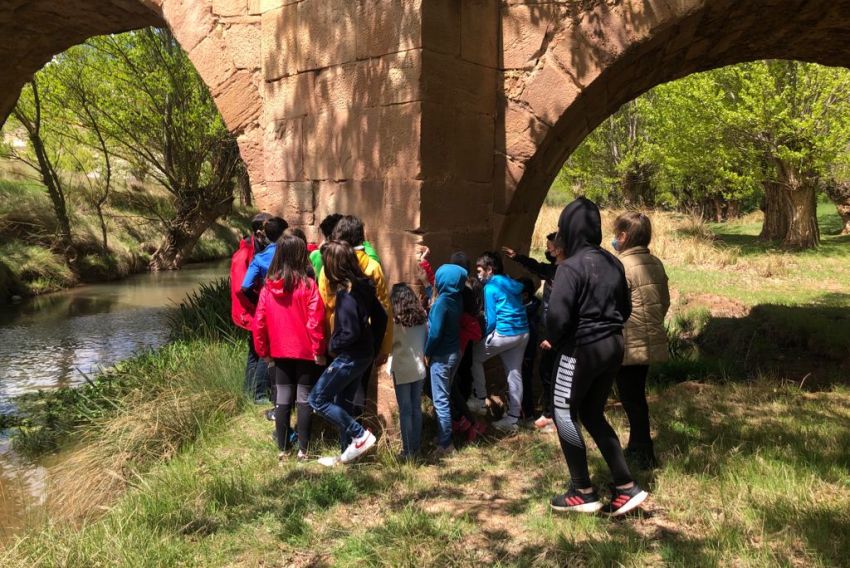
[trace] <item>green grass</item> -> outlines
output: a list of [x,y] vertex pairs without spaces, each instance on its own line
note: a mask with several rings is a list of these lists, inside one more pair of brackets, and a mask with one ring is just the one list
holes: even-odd
[[[69,193],[68,204],[75,244],[78,250],[77,275],[70,270],[61,255],[49,250],[57,229],[52,207],[44,189],[39,183],[26,180],[0,179],[0,302],[6,302],[13,295],[36,295],[71,287],[82,281],[92,282],[117,279],[146,270],[150,257],[162,238],[162,227],[151,210],[165,217],[174,213],[170,197],[162,189],[150,188],[144,195],[130,189],[118,188],[112,191],[106,212],[109,251],[105,254],[101,248],[101,230],[98,218],[80,189]],[[217,222],[203,234],[187,262],[199,262],[228,257],[238,245],[239,235],[244,233],[249,225],[250,211],[238,207],[225,219]]]

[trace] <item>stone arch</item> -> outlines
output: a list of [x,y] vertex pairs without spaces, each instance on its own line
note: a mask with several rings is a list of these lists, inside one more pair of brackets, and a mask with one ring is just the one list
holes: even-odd
[[496,157],[504,168],[504,185],[497,190],[494,203],[494,241],[528,245],[538,212],[551,184],[566,159],[592,130],[625,103],[655,86],[697,72],[732,64],[763,59],[793,59],[837,66],[850,66],[850,0],[777,0],[756,4],[729,0],[587,0],[583,2],[517,3],[502,8],[504,90],[503,139],[496,139]]
[[206,83],[229,130],[236,135],[253,183],[262,183],[262,139],[259,121],[262,107],[260,93],[260,1],[236,0],[71,0],[60,2],[52,0],[13,1],[11,9],[0,10],[0,79],[0,125],[12,109],[24,84],[55,55],[94,36],[128,31],[151,26],[169,27]]

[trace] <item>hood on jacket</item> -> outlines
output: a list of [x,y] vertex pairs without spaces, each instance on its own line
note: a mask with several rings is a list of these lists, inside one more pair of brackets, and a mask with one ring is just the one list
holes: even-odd
[[435,284],[437,291],[440,295],[459,294],[463,290],[467,276],[467,271],[461,267],[453,264],[447,264],[440,267],[435,274]]
[[598,247],[602,241],[601,219],[598,207],[595,203],[581,196],[565,207],[560,216],[558,224],[558,239],[564,246],[565,256],[569,258],[583,248]]
[[501,274],[493,275],[487,282],[485,286],[494,286],[502,291],[506,294],[521,295],[524,290],[522,282]]

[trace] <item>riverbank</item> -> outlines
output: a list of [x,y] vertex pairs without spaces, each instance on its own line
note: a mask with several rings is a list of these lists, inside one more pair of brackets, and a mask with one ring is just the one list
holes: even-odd
[[[33,181],[2,179],[0,183],[0,305],[8,302],[13,296],[28,297],[70,288],[83,283],[103,282],[125,278],[130,275],[147,271],[150,258],[162,239],[162,226],[157,217],[170,215],[171,203],[166,193],[151,187],[139,192],[129,188],[114,188],[106,209],[108,252],[103,254],[99,221],[83,193],[73,192],[68,198],[75,243],[79,256],[77,260],[78,273],[71,271],[61,255],[49,249],[56,226],[49,200],[41,185]],[[234,211],[224,219],[220,219],[204,233],[189,257],[187,263],[196,263],[228,257],[238,246],[239,237],[248,231],[251,211],[234,205]]]

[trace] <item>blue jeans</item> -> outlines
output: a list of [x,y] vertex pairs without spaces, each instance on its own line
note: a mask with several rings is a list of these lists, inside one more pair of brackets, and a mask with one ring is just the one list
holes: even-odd
[[248,337],[248,350],[244,386],[245,393],[254,400],[267,398],[269,389],[268,364],[259,357],[254,347],[253,334]]
[[399,410],[400,427],[403,446],[403,456],[413,456],[419,451],[421,442],[422,420],[421,400],[424,380],[420,380],[410,383],[396,384],[395,389]]
[[457,370],[460,359],[460,352],[448,355],[434,356],[430,358],[431,386],[432,397],[438,424],[438,445],[445,448],[452,444],[452,421],[450,401],[451,382]]
[[337,427],[340,433],[340,443],[343,450],[347,447],[351,439],[359,437],[366,431],[351,415],[354,398],[362,376],[372,363],[373,358],[355,359],[343,354],[336,357],[333,361],[324,371],[313,388],[308,399],[309,404],[317,413]]

